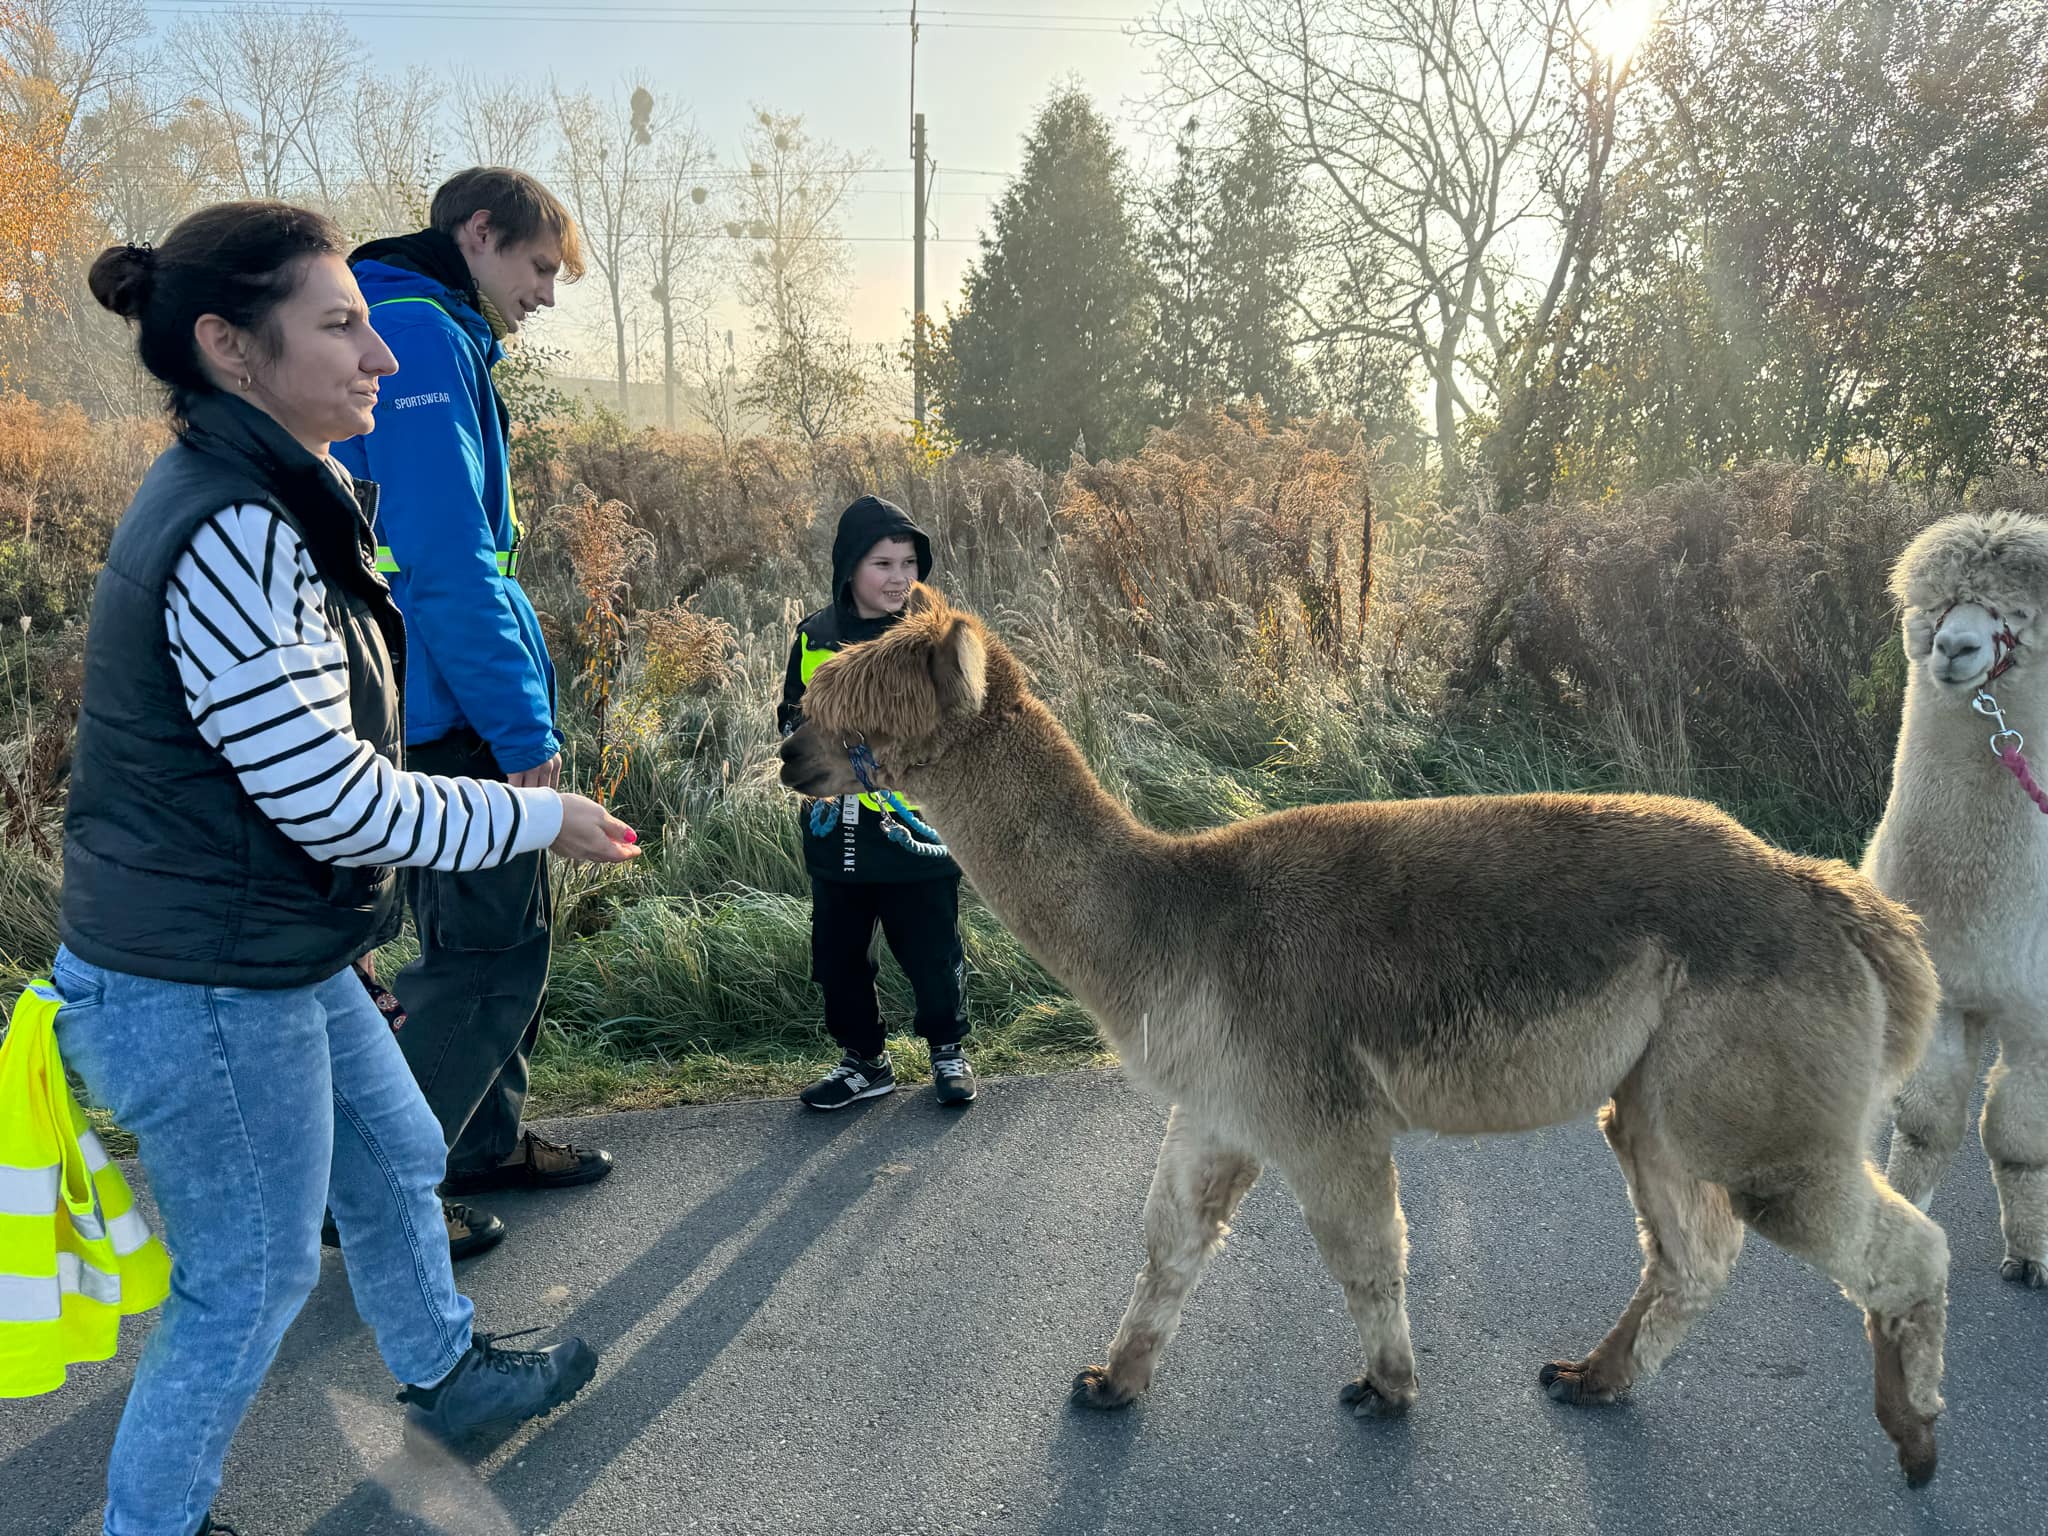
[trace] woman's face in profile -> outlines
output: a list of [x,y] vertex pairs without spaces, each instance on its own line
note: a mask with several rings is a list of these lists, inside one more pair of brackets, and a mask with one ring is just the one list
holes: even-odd
[[249,396],[313,452],[325,452],[329,444],[370,432],[380,379],[397,371],[394,356],[370,324],[369,311],[353,275],[340,254],[324,254],[307,258],[298,288],[274,310],[268,330],[269,358],[252,369]]

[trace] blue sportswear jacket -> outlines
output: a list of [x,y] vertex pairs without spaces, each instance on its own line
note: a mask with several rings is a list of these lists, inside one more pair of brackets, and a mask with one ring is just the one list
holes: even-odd
[[556,726],[556,678],[534,610],[510,569],[518,529],[510,485],[508,435],[489,371],[504,353],[470,297],[431,277],[373,258],[352,266],[371,310],[371,323],[398,359],[399,372],[382,382],[373,433],[333,445],[333,455],[353,474],[381,487],[375,527],[381,562],[407,626],[406,741],[418,746],[466,726],[486,743],[507,775],[544,764],[562,749]]

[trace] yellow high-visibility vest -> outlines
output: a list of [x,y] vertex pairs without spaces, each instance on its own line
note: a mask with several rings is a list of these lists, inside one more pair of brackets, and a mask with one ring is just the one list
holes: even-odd
[[69,1364],[107,1359],[117,1351],[119,1317],[149,1311],[169,1293],[170,1257],[141,1216],[122,1171],[109,1158],[67,1085],[53,1030],[61,1000],[47,982],[35,982],[21,992],[0,1055],[0,1398],[45,1394],[63,1385]]
[[[809,635],[799,629],[799,680],[807,689],[819,667],[838,653],[837,647],[819,647],[813,645]],[[878,795],[863,792],[858,794],[859,803],[879,815],[886,809]],[[919,809],[918,805],[905,801],[907,808],[914,811]]]

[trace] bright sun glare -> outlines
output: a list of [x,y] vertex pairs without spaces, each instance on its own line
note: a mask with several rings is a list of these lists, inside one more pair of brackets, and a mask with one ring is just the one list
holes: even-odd
[[1612,0],[1589,18],[1586,34],[1589,44],[1599,56],[1617,64],[1627,61],[1647,37],[1655,25],[1662,7],[1662,0]]

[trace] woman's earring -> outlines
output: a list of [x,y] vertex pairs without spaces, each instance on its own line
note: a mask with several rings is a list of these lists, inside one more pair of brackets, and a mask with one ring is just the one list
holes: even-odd
[[249,374],[245,373],[241,376],[239,387],[243,392],[247,392],[252,386],[252,380]]

